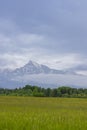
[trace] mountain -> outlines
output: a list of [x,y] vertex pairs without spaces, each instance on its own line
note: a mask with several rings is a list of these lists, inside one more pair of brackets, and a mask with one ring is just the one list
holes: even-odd
[[35,74],[63,74],[64,72],[60,70],[52,69],[45,65],[39,64],[33,61],[29,61],[27,64],[20,68],[15,69],[12,73],[11,71],[11,74],[16,75],[23,75],[30,74],[28,75]]
[[53,87],[65,85],[68,86],[81,86],[79,87],[83,86],[86,87],[87,83],[86,81],[87,81],[86,79],[87,77],[82,76],[78,75],[73,71],[69,69],[70,70],[60,70],[52,69],[45,65],[39,64],[33,61],[30,61],[22,67],[18,68],[14,70],[4,69],[6,70],[0,70],[0,87],[8,88],[12,88],[21,87],[27,84],[36,85],[38,85],[44,87]]
[[1,70],[0,71],[0,75],[8,76],[12,75],[10,76],[14,75],[12,76],[18,76],[19,75],[20,76],[25,75],[40,74],[76,74],[74,71],[70,70],[62,70],[52,69],[45,65],[36,63],[36,62],[30,60],[29,62],[22,67],[18,68],[14,70],[7,69]]

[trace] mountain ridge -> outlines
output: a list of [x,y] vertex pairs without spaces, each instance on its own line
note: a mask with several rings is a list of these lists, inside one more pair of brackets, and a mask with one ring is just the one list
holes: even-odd
[[[37,62],[30,61],[22,67],[18,68],[14,70],[4,70],[0,72],[0,87],[6,87],[10,88],[21,87],[27,84],[36,85],[40,85],[44,87],[48,86],[49,87],[54,86],[52,87],[64,85],[66,86],[71,84],[71,86],[78,86],[83,83],[84,83],[84,79],[86,82],[86,77],[82,77],[79,75],[78,75],[74,72],[70,70],[69,71],[67,70],[60,70],[52,69],[45,65],[36,63]],[[78,80],[79,78],[80,80],[80,81]]]
[[64,74],[65,72],[61,70],[53,69],[52,69],[49,67],[45,65],[36,63],[36,62],[30,60],[29,62],[22,67],[16,69],[11,72],[13,74],[21,75],[32,74],[42,74],[40,73],[49,74]]

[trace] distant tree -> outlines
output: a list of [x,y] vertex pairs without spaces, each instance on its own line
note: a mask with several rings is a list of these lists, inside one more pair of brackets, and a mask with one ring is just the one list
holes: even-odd
[[21,88],[22,87],[13,89],[8,89],[0,88],[0,95],[7,95],[22,96],[29,96],[44,97],[77,97],[81,98],[79,97],[87,98],[87,89],[80,88],[76,89],[78,88],[73,88],[65,86],[64,86],[57,88],[42,88],[37,86],[25,85],[25,87]]
[[57,89],[52,89],[51,92],[51,96],[53,97],[57,97],[58,95]]
[[51,88],[47,88],[46,91],[46,96],[49,97],[51,96]]
[[60,89],[57,89],[57,95],[58,97],[62,97],[62,93],[61,93]]

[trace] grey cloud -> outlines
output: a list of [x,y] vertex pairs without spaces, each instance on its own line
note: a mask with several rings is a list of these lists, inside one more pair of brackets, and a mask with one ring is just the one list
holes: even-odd
[[[49,1],[45,1],[41,3],[40,0],[37,1],[36,3],[34,0],[33,2],[28,2],[28,1],[24,2],[22,1],[21,7],[23,7],[25,5],[28,4],[28,6],[26,7],[24,14],[26,13],[26,15],[23,15],[20,13],[22,11],[23,14],[23,10],[21,8],[20,11],[19,11],[18,6],[16,6],[16,3],[17,1],[14,2],[14,7],[16,7],[18,9],[14,11],[13,10],[11,12],[13,12],[13,14],[16,14],[17,15],[17,18],[15,19],[15,22],[17,22],[18,25],[20,29],[20,30],[27,32],[27,33],[32,33],[32,34],[35,33],[36,34],[44,35],[48,37],[49,41],[46,42],[46,41],[44,41],[44,44],[42,44],[42,42],[37,44],[38,45],[44,48],[49,48],[50,47],[50,50],[53,50],[54,49],[57,53],[59,51],[63,53],[63,52],[80,52],[80,53],[86,53],[86,48],[87,48],[86,41],[87,41],[86,34],[87,34],[86,24],[87,25],[86,10],[87,10],[85,5],[87,2],[85,1],[82,2],[82,1],[69,1],[69,0],[67,0],[66,2],[65,1],[56,1],[56,0],[53,1],[51,0],[49,5]],[[18,43],[19,45],[22,44],[22,45],[26,43]],[[18,16],[20,19],[17,20]],[[35,3],[35,5],[33,5],[33,2]],[[28,6],[30,7],[32,7],[32,8],[28,8]],[[19,5],[19,2],[18,2],[18,5]],[[20,17],[19,17],[19,14],[20,14]],[[24,5],[22,5],[23,3]],[[10,6],[8,5],[8,7]],[[36,8],[36,6],[38,7]],[[19,13],[17,11],[19,11]],[[9,12],[7,12],[9,14]],[[32,13],[30,14],[30,12]],[[83,46],[81,44],[83,44]]]
[[[86,5],[87,5],[87,1],[85,0],[84,1],[80,0],[74,1],[76,0],[62,0],[64,1],[58,0],[60,1],[54,0],[46,0],[42,1],[40,0],[34,1],[36,0],[28,1],[29,0],[23,1],[18,0],[20,1],[15,0],[14,2],[10,0],[8,0],[8,3],[7,0],[4,7],[4,1],[1,2],[0,7],[0,33],[3,37],[0,37],[0,53],[3,54],[11,54],[25,55],[26,53],[31,55],[31,53],[35,55],[36,54],[40,56],[41,54],[47,56],[45,55],[50,55],[54,58],[54,55],[59,55],[76,54],[80,54],[80,56],[85,55],[85,59],[86,59],[87,51],[87,42],[86,44],[87,38],[87,13],[86,15],[87,10]],[[82,57],[80,60],[84,61],[83,60]],[[21,6],[20,4],[21,1]]]

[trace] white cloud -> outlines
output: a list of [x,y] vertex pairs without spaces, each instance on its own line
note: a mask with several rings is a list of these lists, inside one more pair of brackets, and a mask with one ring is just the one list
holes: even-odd
[[4,55],[0,55],[0,60],[1,64],[0,62],[0,68],[4,69],[8,68],[13,69],[18,67],[22,65],[24,61],[24,57],[20,56],[21,55],[11,54],[2,54]]
[[[84,57],[83,59],[82,54],[76,53],[74,51],[72,52],[68,52],[64,51],[65,45],[64,47],[64,42],[66,42],[68,41],[63,39],[58,41],[57,41],[46,35],[47,36],[40,34],[36,33],[24,32],[20,31],[18,28],[12,21],[8,20],[1,20],[0,18],[0,59],[1,63],[0,64],[0,68],[5,68],[9,67],[10,68],[14,68],[19,67],[25,64],[30,60],[33,60],[39,63],[47,65],[52,68],[61,69],[65,69],[73,67],[82,63],[84,64],[87,63],[86,57],[85,59]],[[11,33],[7,34],[5,32],[5,31],[5,29],[7,33],[8,31]],[[70,47],[66,47],[67,49],[68,51]],[[59,47],[62,46],[63,50]],[[2,31],[3,29],[4,31]],[[16,33],[13,33],[14,32]]]
[[3,67],[1,63],[1,65],[0,67],[3,68],[7,68],[7,67],[11,68],[15,68],[20,67],[27,63],[29,60],[33,60],[41,64],[44,64],[52,68],[59,69],[64,69],[71,68],[77,65],[81,64],[81,62],[79,58],[78,59],[78,55],[73,54],[65,55],[58,55],[60,56],[54,55],[49,55],[48,53],[48,57],[45,53],[45,51],[37,49],[39,50],[37,51],[34,50],[36,49],[30,49],[29,52],[27,51],[21,54],[22,53],[18,54],[12,53],[1,55],[0,56],[0,60],[2,64],[3,62],[4,63]]
[[75,54],[67,53],[69,54],[56,54],[58,55],[54,54],[56,55],[50,54],[47,55],[49,56],[45,55],[41,55],[43,56],[38,58],[40,59],[37,59],[37,61],[43,64],[45,64],[51,67],[51,68],[62,69],[66,69],[71,68],[78,65],[82,63],[84,61],[81,61],[80,56],[81,55]]

